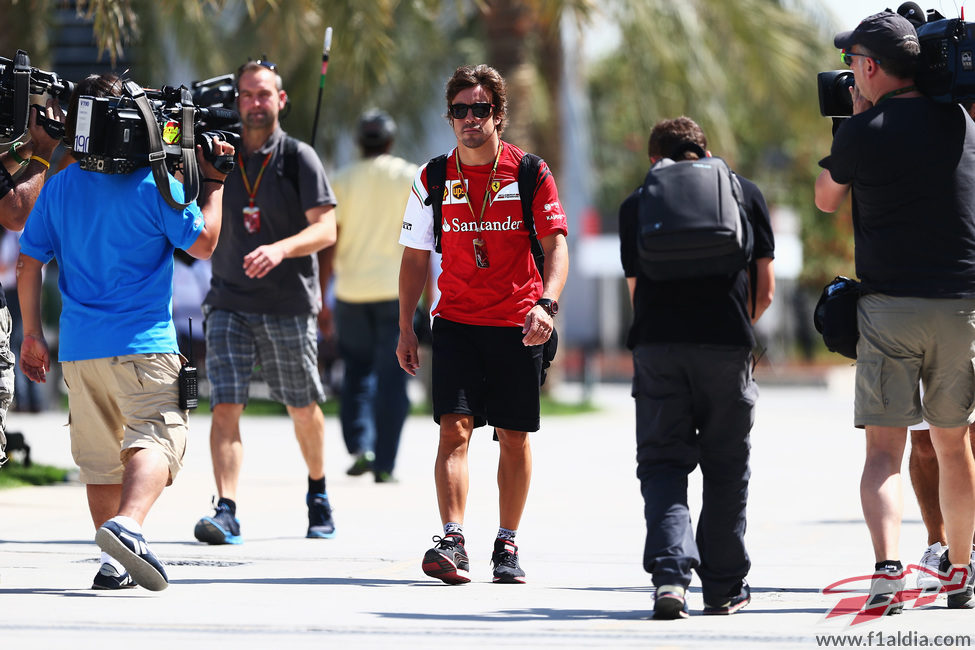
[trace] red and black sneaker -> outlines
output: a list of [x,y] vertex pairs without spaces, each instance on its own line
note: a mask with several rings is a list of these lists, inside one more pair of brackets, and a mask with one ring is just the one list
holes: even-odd
[[518,546],[511,540],[497,538],[495,542],[491,560],[493,567],[493,583],[525,584],[525,572],[521,569],[518,558]]
[[469,560],[464,545],[464,537],[459,534],[449,534],[442,537],[434,535],[433,540],[437,544],[425,553],[422,565],[422,571],[427,575],[439,579],[448,584],[462,584],[470,582],[469,573]]
[[[751,599],[750,588],[746,581],[742,580],[740,589],[735,593],[722,602],[717,604],[710,604],[705,601],[705,607],[703,613],[706,615],[729,615],[735,613],[749,604]],[[891,613],[901,613],[898,611]]]

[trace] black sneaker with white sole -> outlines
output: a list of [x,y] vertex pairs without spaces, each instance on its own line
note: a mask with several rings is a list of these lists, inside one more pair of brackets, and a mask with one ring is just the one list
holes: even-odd
[[335,537],[335,526],[332,514],[332,509],[327,494],[319,493],[315,494],[309,493],[306,496],[306,503],[308,507],[308,519],[309,523],[306,535],[307,538],[312,538],[329,539]]
[[952,566],[948,558],[948,551],[945,551],[941,558],[939,570],[943,584],[942,589],[947,593],[947,607],[953,609],[975,609],[975,570],[975,563],[970,563],[966,569]]
[[132,532],[116,522],[110,520],[101,526],[96,533],[95,540],[100,549],[107,553],[123,565],[135,583],[149,590],[158,591],[165,590],[169,583],[164,567],[148,546],[142,534]]
[[459,534],[449,534],[442,537],[434,535],[433,540],[437,544],[425,553],[422,565],[422,570],[426,575],[439,579],[448,584],[462,584],[470,582],[469,571],[470,567],[468,556],[464,547],[464,536]]
[[197,540],[211,545],[242,544],[243,540],[240,533],[240,523],[228,504],[217,500],[214,505],[215,511],[214,515],[201,518],[197,523],[194,529],[194,535]]
[[874,610],[880,615],[897,615],[902,613],[904,606],[902,593],[906,587],[906,581],[903,568],[898,561],[883,565],[876,565],[871,580],[871,585],[868,598],[863,606],[864,610]]
[[101,566],[93,581],[92,590],[115,590],[131,588],[136,586],[128,572],[119,573],[118,569],[110,563],[105,562]]
[[657,620],[674,620],[685,619],[689,617],[689,612],[686,600],[686,588],[681,585],[661,585],[655,588],[653,618]]

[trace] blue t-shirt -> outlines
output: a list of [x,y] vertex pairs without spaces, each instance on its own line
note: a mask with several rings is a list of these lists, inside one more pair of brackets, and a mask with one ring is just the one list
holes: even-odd
[[[20,244],[22,253],[45,263],[56,258],[59,269],[59,287],[62,297],[59,339],[59,361],[72,361],[144,353],[172,353],[178,351],[172,315],[173,255],[175,248],[190,248],[204,227],[204,218],[195,202],[182,211],[169,206],[158,191],[148,166],[120,176],[84,171],[75,163],[50,179],[45,185],[29,217]],[[182,186],[170,176],[173,198],[182,200]]]

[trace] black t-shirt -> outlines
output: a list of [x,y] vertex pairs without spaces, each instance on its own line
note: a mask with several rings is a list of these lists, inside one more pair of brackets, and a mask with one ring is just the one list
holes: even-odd
[[856,272],[867,288],[890,295],[939,298],[975,297],[975,124],[958,104],[939,104],[925,97],[890,99],[845,121],[836,132],[830,155],[819,162],[838,184],[852,184]]
[[[637,249],[639,188],[622,203],[619,214],[622,265],[627,278],[636,277],[634,296],[634,318],[627,340],[627,346],[632,349],[639,343],[686,343],[728,345],[753,347],[755,343],[750,319],[751,305],[748,299],[748,275],[744,269],[729,276],[713,276],[674,281],[654,282],[642,273]],[[743,192],[744,204],[754,232],[754,259],[774,258],[774,241],[768,210],[763,195],[754,183],[739,176]]]

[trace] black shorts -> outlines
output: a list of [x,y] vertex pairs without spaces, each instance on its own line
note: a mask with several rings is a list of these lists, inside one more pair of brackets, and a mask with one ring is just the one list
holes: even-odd
[[498,327],[461,324],[436,317],[432,329],[434,418],[438,425],[443,414],[474,415],[474,428],[488,425],[509,430],[531,432],[539,430],[539,404],[542,345],[525,347],[522,342],[523,335],[520,327]]

